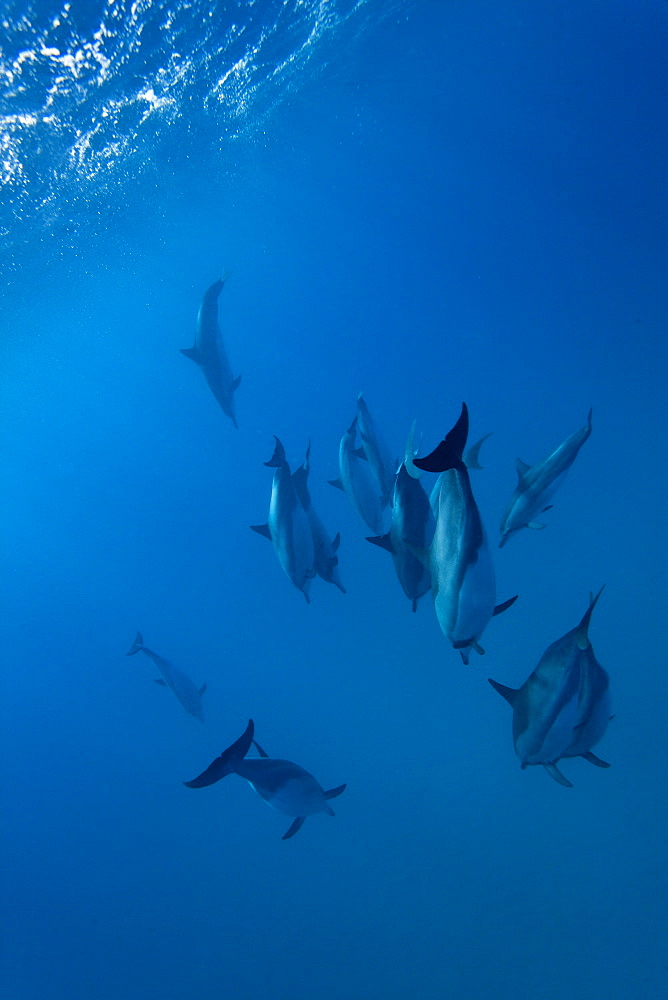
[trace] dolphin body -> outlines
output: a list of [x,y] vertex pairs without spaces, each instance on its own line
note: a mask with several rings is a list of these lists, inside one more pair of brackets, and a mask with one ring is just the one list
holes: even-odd
[[301,503],[293,481],[282,443],[275,436],[275,449],[271,459],[264,465],[275,469],[273,480],[268,524],[250,526],[253,530],[271,540],[282,568],[297,589],[303,593],[306,600],[310,604],[309,588],[315,573],[314,562],[315,558],[314,543],[308,516]]
[[329,484],[344,491],[349,498],[354,508],[370,529],[377,535],[383,534],[387,531],[385,509],[388,505],[383,502],[380,485],[371,469],[364,450],[356,447],[356,432],[358,420],[357,414],[340,442],[339,453],[339,478],[332,480]]
[[417,610],[417,601],[431,588],[431,575],[429,567],[415,554],[415,550],[427,550],[432,542],[436,523],[427,494],[419,481],[420,472],[413,466],[414,451],[413,447],[415,424],[413,424],[406,447],[404,460],[395,478],[393,495],[391,524],[389,532],[383,535],[367,538],[368,541],[386,550],[391,554],[397,576],[405,594],[411,602],[413,611]]
[[462,458],[468,434],[468,410],[464,402],[459,419],[447,436],[430,455],[412,462],[418,469],[440,473],[434,500],[436,527],[431,545],[424,558],[430,569],[432,591],[436,613],[442,631],[467,665],[472,647],[481,655],[484,651],[478,642],[491,618],[510,607],[515,597],[495,607],[496,593],[495,575],[487,538],[472,491],[467,467]]
[[[254,740],[254,722],[250,720],[243,735],[210,764],[204,772],[194,779],[184,783],[189,788],[200,788],[213,784],[229,774],[234,773],[247,780],[260,797],[278,811],[296,818],[282,838],[286,841],[296,834],[308,816],[321,812],[334,816],[329,800],[341,794],[346,788],[345,784],[326,791],[309,772],[298,765],[286,760],[270,758]],[[260,757],[245,759],[251,744],[255,745]]]
[[357,425],[362,443],[362,450],[379,485],[382,505],[386,506],[392,502],[394,489],[395,473],[398,462],[393,462],[389,453],[377,431],[375,424],[361,392],[357,400]]
[[499,547],[503,547],[511,535],[525,527],[537,529],[546,527],[543,523],[535,520],[536,516],[552,507],[551,501],[592,430],[592,410],[590,409],[586,426],[573,433],[546,458],[531,467],[518,458],[516,462],[518,483],[500,524],[501,536]]
[[313,506],[308,488],[308,477],[310,469],[310,444],[308,445],[304,463],[293,473],[292,478],[296,493],[306,513],[310,525],[314,549],[314,567],[316,572],[322,579],[335,585],[344,593],[346,592],[339,576],[337,551],[340,543],[340,537],[339,533],[331,540],[320,517]]
[[229,360],[224,344],[218,318],[218,301],[227,276],[223,276],[209,287],[205,293],[199,309],[196,328],[195,345],[191,348],[181,349],[181,353],[199,365],[212,392],[224,412],[232,421],[235,427],[238,427],[235,412],[234,393],[240,384],[241,376],[233,378]]
[[604,767],[610,766],[590,752],[604,735],[610,718],[609,676],[596,659],[587,633],[593,610],[600,596],[600,592],[590,600],[589,607],[578,625],[547,648],[531,675],[519,689],[508,688],[491,679],[490,683],[513,708],[513,737],[515,749],[522,766],[541,764],[558,783],[571,788],[571,784],[557,768],[557,762],[563,757],[581,756],[597,766]]
[[202,706],[202,697],[206,689],[206,683],[198,689],[191,679],[180,669],[151,650],[144,645],[142,634],[138,631],[135,640],[126,655],[131,656],[141,651],[155,664],[162,676],[156,682],[169,688],[187,712],[203,722],[204,718]]

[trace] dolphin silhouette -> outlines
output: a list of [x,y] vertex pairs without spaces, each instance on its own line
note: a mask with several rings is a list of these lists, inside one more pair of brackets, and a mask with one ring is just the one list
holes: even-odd
[[357,425],[362,443],[361,448],[379,485],[382,506],[386,506],[392,502],[397,462],[393,462],[391,456],[378,432],[374,421],[361,392],[357,400]]
[[[260,797],[279,812],[296,818],[281,839],[287,840],[296,834],[308,816],[321,812],[334,816],[329,800],[341,794],[347,788],[345,784],[326,791],[309,772],[298,765],[286,760],[270,758],[254,740],[254,723],[250,719],[245,732],[197,777],[184,783],[187,787],[194,788],[206,787],[233,773],[247,780]],[[260,757],[247,759],[251,744],[255,745]]]
[[311,525],[297,493],[285,455],[285,450],[279,439],[275,436],[275,448],[272,457],[265,465],[275,469],[273,480],[268,524],[250,526],[254,531],[271,540],[282,568],[297,589],[303,593],[306,600],[310,604],[309,592],[311,581],[315,574],[314,562],[315,556]]
[[156,682],[169,688],[177,699],[188,713],[203,721],[202,697],[207,687],[206,683],[199,688],[191,680],[183,671],[148,648],[144,645],[142,634],[138,630],[135,640],[126,655],[131,656],[141,651],[155,664],[162,676]]
[[592,410],[590,409],[586,426],[573,433],[546,458],[531,467],[518,458],[516,462],[518,484],[512,496],[507,509],[501,521],[501,538],[498,547],[503,547],[510,536],[525,527],[537,529],[541,529],[546,526],[534,518],[552,508],[551,501],[592,430]]
[[464,663],[468,663],[471,648],[483,654],[479,640],[491,618],[511,606],[516,596],[497,606],[495,576],[487,538],[471,487],[468,470],[463,458],[468,432],[468,409],[463,402],[461,414],[455,425],[432,453],[421,459],[413,459],[413,465],[422,470],[441,473],[433,493],[436,526],[431,546],[421,556],[430,569],[432,593],[436,612],[442,631],[461,655]]
[[198,364],[214,396],[224,412],[232,421],[235,427],[238,427],[235,412],[234,392],[240,384],[241,376],[233,378],[218,319],[218,300],[228,275],[224,275],[210,286],[205,293],[200,306],[197,321],[195,343],[192,348],[181,349],[181,353]]
[[331,485],[336,487],[346,493],[354,508],[370,529],[379,535],[385,533],[388,519],[385,512],[386,505],[381,495],[381,487],[370,466],[363,448],[356,447],[356,432],[358,420],[357,414],[339,443],[339,478],[329,481]]
[[308,487],[308,478],[310,470],[310,442],[307,449],[304,463],[292,475],[292,480],[298,497],[306,513],[310,525],[314,548],[314,567],[316,572],[322,579],[335,585],[344,593],[346,592],[340,578],[337,552],[340,542],[340,533],[331,539],[323,523],[313,505]]
[[541,764],[558,783],[571,788],[571,784],[556,765],[562,757],[581,756],[597,766],[610,766],[590,752],[604,735],[610,718],[609,676],[596,659],[588,635],[588,630],[593,610],[602,592],[602,587],[598,594],[590,599],[588,608],[578,625],[548,647],[533,672],[519,689],[512,689],[490,679],[489,683],[513,708],[513,739],[516,753],[523,766]]

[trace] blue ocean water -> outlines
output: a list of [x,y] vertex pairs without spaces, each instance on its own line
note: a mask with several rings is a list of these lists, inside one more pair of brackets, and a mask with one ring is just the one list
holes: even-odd
[[[665,503],[666,6],[658,0],[411,2],[340,0],[5,2],[0,9],[0,243],[2,358],[2,865],[2,1000],[215,1000],[430,1000],[479,998],[611,1000],[659,997],[666,988]],[[374,547],[345,496],[327,485],[361,390],[391,450],[401,458],[412,420],[430,451],[469,404],[472,440],[492,430],[472,482],[496,561],[498,600],[520,594],[515,606],[488,624],[480,656],[465,667],[438,627],[429,594],[412,614],[387,554]],[[561,788],[539,766],[521,770],[513,749],[510,712],[486,678],[518,687],[552,641],[574,627],[604,582],[589,636],[611,679],[614,717],[597,752],[613,765],[604,771],[576,758],[562,765],[575,787]],[[248,529],[268,519],[273,435],[279,435],[294,469],[311,440],[311,495],[332,536],[340,531],[339,566],[347,594],[316,578],[309,606],[283,573],[269,543]],[[267,808],[237,776],[198,792],[182,786],[241,734],[250,717],[264,749],[307,767],[326,789],[347,782],[332,818],[317,814],[292,841],[281,842],[290,820]],[[583,423],[593,407],[593,430],[539,531],[522,531],[499,551],[497,525],[516,483],[515,457],[536,463]],[[181,349],[191,346],[204,289],[229,268],[219,315],[234,374],[240,374],[236,432]],[[144,657],[124,657],[138,628],[149,645],[206,687],[204,724],[184,712]]]

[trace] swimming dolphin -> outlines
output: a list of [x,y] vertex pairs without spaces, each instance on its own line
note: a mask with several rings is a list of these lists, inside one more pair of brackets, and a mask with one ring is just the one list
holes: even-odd
[[380,485],[372,471],[363,449],[356,448],[356,431],[358,419],[357,414],[340,442],[339,453],[339,478],[329,481],[331,485],[343,490],[350,500],[354,508],[370,529],[379,535],[387,530],[386,523],[389,519],[385,512],[386,506],[383,502]]
[[518,458],[516,462],[518,483],[501,522],[501,539],[498,547],[503,547],[511,535],[524,527],[541,529],[546,526],[535,519],[538,514],[545,512],[551,508],[551,500],[561,484],[582,446],[591,434],[592,426],[592,411],[590,408],[587,425],[572,434],[544,460],[531,467]]
[[202,697],[206,689],[206,682],[198,689],[191,679],[176,666],[146,647],[143,642],[142,634],[138,631],[134,642],[126,655],[131,656],[141,651],[155,664],[162,676],[155,682],[169,688],[188,713],[203,721]]
[[[296,818],[282,838],[286,841],[296,834],[308,816],[321,812],[334,816],[329,800],[341,794],[346,788],[345,784],[326,791],[311,774],[298,765],[286,760],[270,758],[254,740],[254,722],[250,720],[242,736],[210,764],[204,772],[194,779],[183,783],[189,788],[200,788],[213,784],[229,774],[234,773],[247,780],[251,786],[270,806],[287,815]],[[253,742],[259,754],[259,758],[245,758]]]
[[308,445],[304,463],[293,473],[292,478],[297,495],[306,513],[310,525],[314,548],[314,567],[317,574],[326,581],[332,583],[345,593],[338,570],[338,557],[336,553],[340,543],[340,536],[338,532],[332,541],[317,512],[313,506],[308,488],[308,477],[310,469],[310,444]]
[[361,392],[357,400],[357,425],[362,443],[361,448],[378,483],[380,488],[381,503],[385,506],[392,502],[397,463],[393,461],[378,432]]
[[404,460],[395,478],[390,531],[384,535],[366,538],[368,541],[388,551],[392,557],[397,576],[404,592],[412,604],[413,611],[417,610],[417,600],[431,588],[431,576],[429,567],[413,553],[415,549],[427,550],[432,543],[435,527],[435,520],[427,494],[419,481],[420,471],[413,465],[415,424],[413,424],[407,442]]
[[484,651],[478,642],[491,618],[505,610],[516,600],[516,596],[495,607],[496,593],[495,575],[486,535],[471,488],[468,470],[462,458],[468,434],[468,410],[464,402],[460,417],[446,437],[429,456],[412,461],[418,469],[440,473],[435,502],[436,526],[430,549],[422,555],[430,569],[432,594],[440,627],[455,649],[460,651],[463,662],[467,665],[472,647],[481,655]]
[[282,444],[275,436],[275,449],[271,459],[263,464],[276,470],[273,479],[268,524],[250,526],[253,530],[271,540],[282,568],[297,589],[304,594],[306,601],[310,603],[309,588],[315,572],[314,563],[315,555],[310,523],[295,488]]
[[197,320],[195,344],[192,348],[182,349],[181,353],[199,365],[214,396],[227,416],[231,419],[235,427],[239,427],[235,416],[234,393],[240,384],[241,376],[233,378],[218,319],[218,300],[228,275],[224,275],[207,289],[201,303]]
[[597,766],[610,766],[590,752],[604,735],[610,716],[609,676],[596,659],[588,635],[588,629],[593,611],[602,591],[590,600],[588,609],[577,626],[548,647],[531,675],[519,689],[509,688],[491,679],[489,683],[508,701],[513,710],[513,737],[515,749],[522,766],[541,764],[558,783],[571,788],[571,784],[557,768],[557,762],[563,757],[581,756]]

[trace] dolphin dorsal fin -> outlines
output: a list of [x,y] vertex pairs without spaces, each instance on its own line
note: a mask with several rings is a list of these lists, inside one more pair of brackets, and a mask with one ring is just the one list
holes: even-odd
[[600,597],[605,585],[603,585],[595,596],[590,596],[590,603],[588,608],[580,622],[577,629],[577,646],[582,650],[587,649],[590,644],[588,636],[588,629],[590,622],[592,613]]
[[491,436],[492,432],[489,432],[472,445],[467,451],[464,457],[464,463],[469,469],[476,470],[482,470],[483,468],[479,461],[479,456],[480,450],[485,441]]
[[518,481],[521,482],[524,478],[528,471],[530,470],[531,466],[518,457],[516,460],[516,469],[518,477]]
[[191,347],[193,348],[180,349],[180,353],[193,361],[197,364],[201,364],[201,356],[196,346]]
[[516,700],[519,691],[503,685],[490,678],[487,679],[490,684],[512,707]]

